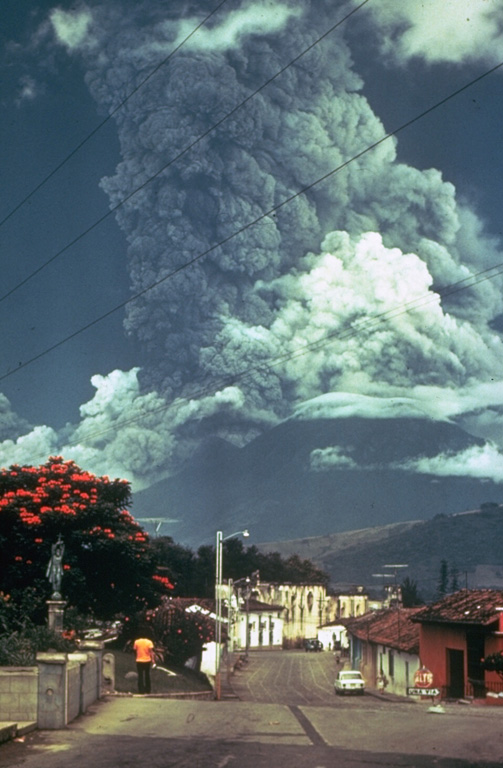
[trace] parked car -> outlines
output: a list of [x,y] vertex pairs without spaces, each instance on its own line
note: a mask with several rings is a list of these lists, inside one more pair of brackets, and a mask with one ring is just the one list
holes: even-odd
[[306,652],[311,651],[317,652],[323,650],[323,643],[316,638],[309,638],[304,640],[304,647]]
[[354,693],[364,694],[365,682],[360,672],[355,670],[340,670],[337,674],[334,684],[335,694]]

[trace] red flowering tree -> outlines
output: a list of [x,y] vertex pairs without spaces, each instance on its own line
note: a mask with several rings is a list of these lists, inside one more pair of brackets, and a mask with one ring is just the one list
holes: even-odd
[[144,619],[145,625],[149,626],[156,646],[162,649],[165,663],[182,666],[190,658],[197,657],[199,666],[201,658],[203,646],[214,639],[214,618],[208,609],[203,609],[192,601],[184,598],[162,599],[161,604],[152,611],[148,611]]
[[19,601],[31,593],[34,597],[32,608],[35,620],[51,593],[51,586],[46,577],[46,569],[51,556],[51,547],[60,535],[64,545],[62,591],[63,599],[83,613],[89,613],[100,619],[109,619],[119,614],[135,612],[156,604],[170,586],[159,577],[155,579],[155,564],[149,550],[148,536],[126,509],[131,500],[131,490],[128,481],[95,476],[79,468],[74,462],[52,457],[39,467],[14,465],[0,472],[0,590]]

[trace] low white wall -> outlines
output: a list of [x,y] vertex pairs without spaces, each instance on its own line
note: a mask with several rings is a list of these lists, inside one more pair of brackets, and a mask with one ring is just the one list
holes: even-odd
[[33,722],[37,721],[38,701],[38,667],[0,667],[0,720],[20,722],[26,721]]
[[77,653],[37,653],[37,662],[39,671],[38,680],[38,711],[37,722],[41,729],[62,729],[80,714],[84,713],[90,704],[100,697],[102,674],[101,667],[103,653],[99,650],[93,651],[81,651]]
[[100,696],[101,680],[101,670],[99,657],[94,653],[87,653],[86,663],[81,666],[81,713],[86,712],[89,706]]
[[76,653],[37,653],[37,666],[29,667],[0,667],[0,721],[28,722],[37,722],[40,728],[63,728],[80,714],[85,713],[90,705],[100,697],[102,681],[102,653],[99,649],[91,651],[83,651]]
[[66,718],[66,723],[73,721],[81,712],[81,671],[79,661],[68,659],[66,666],[66,683],[67,687]]
[[216,650],[217,646],[215,642],[212,641],[205,644],[202,654],[200,669],[201,672],[207,676],[211,683],[213,683],[215,675],[216,659]]

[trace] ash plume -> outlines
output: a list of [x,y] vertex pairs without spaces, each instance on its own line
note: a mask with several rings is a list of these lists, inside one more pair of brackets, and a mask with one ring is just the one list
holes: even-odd
[[[117,220],[127,240],[127,264],[133,296],[211,248],[204,257],[128,305],[124,329],[143,344],[147,362],[139,372],[116,373],[107,407],[99,398],[105,380],[97,381],[98,396],[82,410],[83,423],[71,433],[71,443],[84,437],[88,420],[113,424],[119,417],[109,412],[115,393],[121,401],[120,381],[128,381],[131,404],[166,403],[162,418],[128,426],[127,439],[115,438],[105,449],[101,438],[92,449],[127,466],[146,483],[163,467],[175,467],[205,435],[218,435],[241,445],[307,400],[332,392],[352,392],[375,397],[400,397],[422,388],[466,389],[502,375],[502,342],[488,324],[502,311],[501,281],[486,281],[443,299],[441,288],[468,278],[501,258],[499,242],[485,234],[482,220],[466,205],[458,202],[455,188],[436,169],[418,170],[397,160],[397,140],[391,139],[248,228],[248,224],[384,136],[387,130],[368,103],[341,26],[117,210]],[[122,156],[114,174],[101,182],[114,207],[334,25],[334,3],[327,0],[277,2],[240,2],[226,5],[169,60],[115,115]],[[87,86],[102,109],[112,110],[131,84],[140,81],[213,8],[210,2],[120,3],[89,3],[73,16],[53,17],[55,36],[84,67]],[[369,329],[361,323],[426,296],[429,301]],[[372,17],[383,35],[398,22],[393,3]],[[420,11],[409,22],[419,32],[406,50],[420,50]],[[307,354],[298,354],[305,346],[330,336],[332,341]],[[342,3],[336,13],[342,17],[352,5]],[[268,362],[287,356],[291,358],[271,367]],[[216,249],[212,246],[243,230]],[[234,382],[227,389],[217,385],[220,381]],[[501,409],[499,394],[490,404]]]

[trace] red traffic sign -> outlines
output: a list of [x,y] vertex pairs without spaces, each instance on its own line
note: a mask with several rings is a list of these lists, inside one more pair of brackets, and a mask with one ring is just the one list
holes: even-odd
[[432,672],[423,666],[415,672],[414,677],[414,687],[419,688],[428,688],[432,686],[434,677]]

